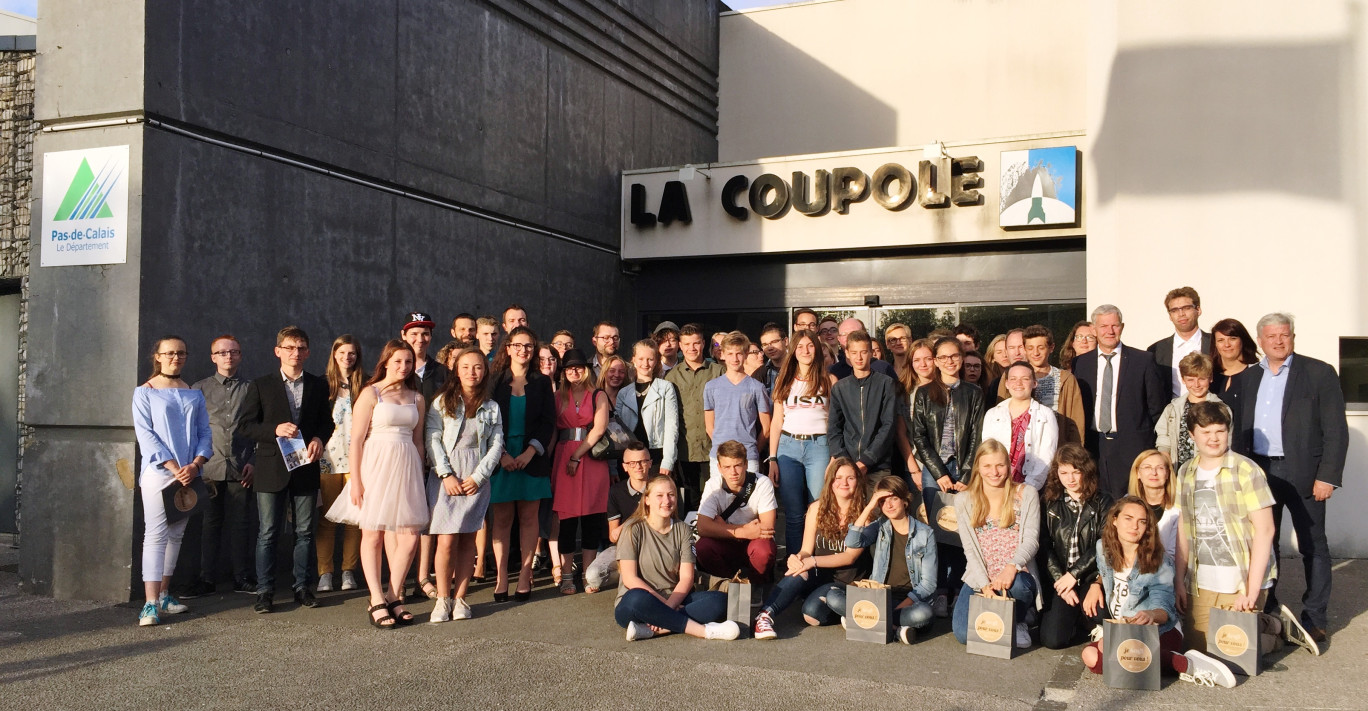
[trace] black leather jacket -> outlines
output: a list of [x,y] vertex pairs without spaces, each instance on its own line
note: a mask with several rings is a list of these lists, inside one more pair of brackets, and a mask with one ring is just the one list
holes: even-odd
[[[1045,554],[1045,563],[1051,580],[1056,580],[1070,572],[1074,577],[1078,588],[1085,589],[1097,575],[1096,554],[1097,542],[1100,538],[1106,515],[1112,504],[1112,498],[1106,492],[1098,490],[1091,499],[1083,502],[1076,515],[1067,504],[1067,493],[1054,501],[1043,504],[1040,548]],[[1068,558],[1071,537],[1075,535],[1075,528],[1078,539],[1078,557],[1072,566],[1065,566]]]
[[949,407],[953,409],[956,418],[955,443],[957,473],[949,472],[939,454],[942,430],[947,406],[937,404],[931,399],[928,386],[919,387],[913,399],[913,409],[910,426],[910,439],[916,449],[917,459],[924,472],[930,472],[934,480],[946,475],[961,483],[967,483],[972,473],[974,453],[980,443],[984,413],[983,394],[979,387],[971,383],[961,381],[958,386],[951,389]]

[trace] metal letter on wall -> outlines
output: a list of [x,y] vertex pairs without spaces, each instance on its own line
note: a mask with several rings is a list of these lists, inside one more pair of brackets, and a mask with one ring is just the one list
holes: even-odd
[[850,167],[840,167],[833,170],[831,174],[832,205],[839,214],[847,214],[851,203],[863,201],[868,195],[869,189],[868,179],[864,172],[858,168]]
[[685,186],[680,180],[666,181],[663,192],[660,206],[658,219],[661,224],[668,225],[677,220],[684,224],[690,224],[692,220],[691,211]]
[[743,221],[748,219],[749,213],[747,209],[736,202],[738,196],[746,190],[750,180],[744,175],[738,174],[729,179],[724,185],[721,198],[724,211],[733,218]]
[[950,203],[949,197],[937,190],[938,186],[937,180],[938,176],[938,171],[933,161],[921,160],[919,166],[919,183],[922,187],[921,200],[921,205],[926,208],[948,207]]
[[[909,203],[916,190],[916,183],[913,179],[911,173],[902,165],[895,163],[888,163],[878,168],[874,173],[872,179],[872,190],[874,198],[882,207],[892,211],[898,211],[904,209]],[[898,183],[898,193],[888,193],[889,183],[894,181]]]
[[979,175],[983,167],[982,163],[975,155],[961,158],[955,158],[952,162],[951,198],[956,206],[967,206],[978,205],[983,202],[983,196],[976,188],[981,188],[984,184],[983,178]]
[[[819,168],[815,172],[815,180],[810,181],[803,171],[793,171],[792,176],[791,197],[794,209],[807,216],[819,216],[824,214],[828,211],[830,203],[830,172]],[[808,201],[809,182],[816,183],[812,187],[812,199]]]
[[[777,175],[767,173],[758,177],[751,185],[749,195],[750,206],[752,211],[761,216],[770,219],[777,219],[786,213],[790,202],[789,186]],[[768,192],[773,192],[774,198],[772,202],[766,203],[765,199]]]
[[645,186],[635,182],[630,188],[630,222],[639,227],[654,227],[657,222],[656,216],[646,210],[647,191]]

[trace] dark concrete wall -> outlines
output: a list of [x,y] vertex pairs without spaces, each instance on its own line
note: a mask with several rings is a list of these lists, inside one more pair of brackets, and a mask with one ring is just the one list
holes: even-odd
[[[267,372],[275,330],[291,322],[308,329],[315,347],[307,368],[322,373],[330,339],[346,331],[361,338],[369,370],[382,340],[396,334],[401,313],[420,308],[447,322],[456,312],[495,313],[512,300],[524,304],[539,332],[572,327],[587,345],[588,326],[604,317],[628,322],[636,306],[617,256],[620,170],[711,159],[716,156],[717,8],[712,0],[472,0],[242,3],[75,0],[44,16],[38,94],[39,118],[79,121],[124,113],[130,109],[144,109],[151,124],[133,129],[75,129],[49,141],[43,151],[131,142],[136,179],[130,186],[130,207],[137,205],[126,266],[50,268],[34,278],[30,352],[34,365],[27,392],[37,428],[32,459],[26,461],[23,510],[21,574],[30,591],[68,597],[125,600],[138,575],[135,554],[141,534],[132,495],[109,468],[135,455],[128,411],[132,388],[149,370],[142,357],[153,337],[175,331],[189,340],[191,378],[209,374],[208,339],[226,330],[239,334],[248,376]],[[256,148],[565,235],[581,245],[243,152]],[[124,13],[100,27],[103,48],[78,57],[70,50],[92,34],[81,13],[97,6]],[[230,148],[157,127],[163,124],[211,136]],[[189,539],[181,568],[192,566],[198,543]]]

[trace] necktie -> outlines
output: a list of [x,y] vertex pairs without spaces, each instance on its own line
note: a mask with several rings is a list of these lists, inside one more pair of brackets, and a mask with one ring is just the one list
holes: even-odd
[[1114,379],[1114,372],[1112,358],[1117,354],[1101,354],[1106,361],[1104,368],[1101,387],[1101,405],[1098,420],[1098,432],[1107,433],[1113,429],[1112,410]]

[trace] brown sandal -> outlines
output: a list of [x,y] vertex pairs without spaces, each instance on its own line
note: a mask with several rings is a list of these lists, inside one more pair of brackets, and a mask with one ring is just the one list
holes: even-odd
[[[379,629],[393,629],[397,623],[392,615],[388,614],[388,605],[384,603],[380,603],[369,607],[367,611],[368,619],[371,625]],[[373,614],[375,611],[386,610],[387,614],[377,618]],[[384,624],[388,620],[390,624]]]

